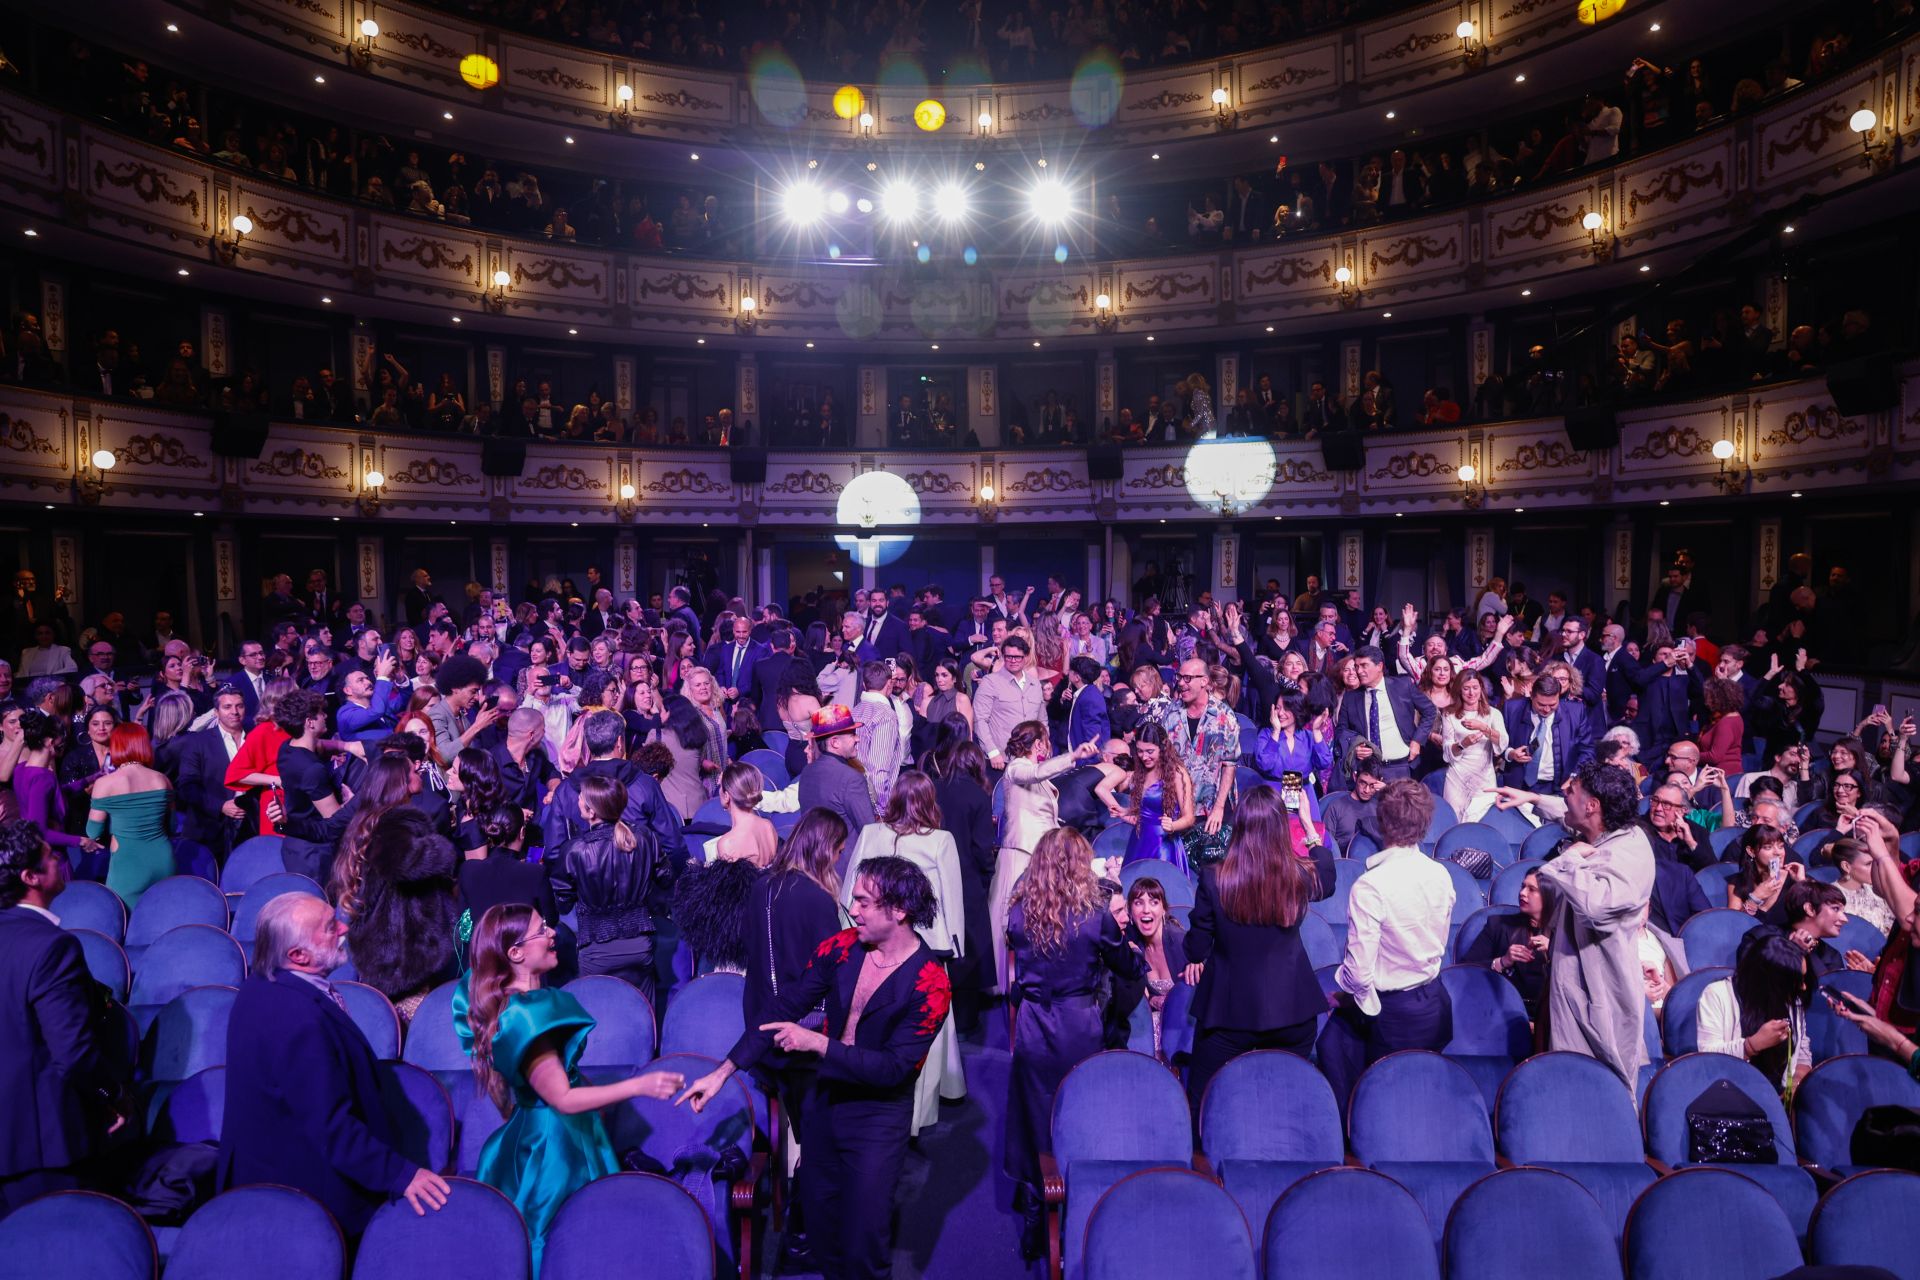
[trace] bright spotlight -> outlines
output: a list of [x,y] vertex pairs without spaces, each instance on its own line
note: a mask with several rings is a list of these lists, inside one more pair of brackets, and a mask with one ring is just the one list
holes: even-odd
[[849,207],[850,202],[848,196],[843,192],[835,191],[828,197],[827,206],[830,212],[837,215],[845,213]]
[[934,210],[943,221],[956,222],[963,220],[968,212],[968,198],[966,188],[956,181],[948,181],[941,184],[936,190],[934,198]]
[[912,218],[918,212],[918,192],[916,187],[908,181],[896,179],[887,183],[881,192],[880,207],[884,216],[895,222],[903,222]]
[[804,182],[798,182],[787,188],[782,197],[783,210],[788,222],[802,226],[818,221],[824,214],[826,207],[825,195],[816,184]]
[[1072,211],[1070,194],[1061,183],[1053,179],[1043,179],[1035,184],[1029,194],[1029,209],[1032,216],[1041,223],[1050,225],[1065,221]]
[[870,198],[862,197],[856,201],[856,208],[862,214],[871,214],[875,206]]

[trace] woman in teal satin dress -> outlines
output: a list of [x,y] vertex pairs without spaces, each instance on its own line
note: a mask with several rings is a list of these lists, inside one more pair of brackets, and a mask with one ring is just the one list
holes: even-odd
[[512,1199],[523,1216],[532,1244],[532,1273],[538,1276],[546,1233],[562,1204],[575,1190],[620,1168],[598,1110],[635,1097],[672,1098],[684,1083],[679,1073],[652,1071],[604,1087],[583,1084],[576,1067],[596,1022],[573,995],[541,986],[543,976],[557,965],[553,928],[530,905],[504,904],[489,909],[474,930],[469,978],[456,991],[454,1019],[480,1085],[508,1121],[488,1139],[480,1158],[476,1176]]

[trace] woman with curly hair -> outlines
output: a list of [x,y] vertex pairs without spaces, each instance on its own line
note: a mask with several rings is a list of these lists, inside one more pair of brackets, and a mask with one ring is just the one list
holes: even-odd
[[[1131,773],[1103,780],[1094,790],[1114,818],[1135,828],[1123,861],[1154,859],[1169,862],[1190,878],[1191,872],[1182,837],[1195,823],[1192,779],[1162,726],[1149,722],[1140,728],[1134,742]],[[1130,804],[1120,805],[1115,793],[1125,786]]]
[[1005,1172],[1016,1182],[1015,1207],[1022,1215],[1022,1252],[1032,1261],[1044,1248],[1044,1202],[1041,1195],[1040,1156],[1050,1150],[1050,1125],[1055,1095],[1062,1080],[1076,1065],[1104,1048],[1104,1028],[1099,989],[1103,969],[1128,984],[1145,982],[1145,965],[1140,951],[1128,945],[1104,900],[1092,870],[1093,850],[1084,837],[1070,827],[1049,831],[1036,844],[1025,874],[1014,891],[1007,918],[1011,995],[1017,1006],[1009,1090]]
[[432,821],[418,809],[403,803],[374,822],[367,842],[360,893],[361,909],[349,924],[347,941],[358,978],[388,996],[405,1026],[433,987],[455,976],[459,907],[456,896],[458,859],[451,842],[434,831]]
[[355,811],[342,835],[332,864],[327,887],[328,894],[344,919],[351,922],[361,910],[367,848],[374,825],[390,811],[408,802],[414,786],[414,775],[410,762],[401,757],[383,756],[368,765],[352,802]]

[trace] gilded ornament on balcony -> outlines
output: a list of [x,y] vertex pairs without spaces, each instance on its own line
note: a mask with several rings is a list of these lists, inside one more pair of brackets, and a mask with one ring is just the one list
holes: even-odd
[[1127,105],[1127,111],[1149,111],[1156,112],[1180,107],[1203,100],[1203,95],[1197,92],[1179,92],[1164,90],[1150,97],[1137,100]]
[[1377,252],[1369,254],[1369,274],[1375,274],[1384,265],[1401,265],[1416,267],[1429,260],[1458,258],[1458,239],[1451,238],[1443,242],[1436,236],[1418,234],[1392,241],[1389,251],[1383,254]]
[[1783,420],[1781,426],[1763,437],[1765,443],[1776,446],[1800,445],[1813,441],[1839,441],[1858,435],[1867,430],[1867,425],[1860,420],[1841,416],[1835,405],[1809,405],[1804,411],[1788,414]]
[[1291,87],[1331,74],[1330,70],[1324,67],[1287,67],[1247,86],[1243,92],[1243,96]]
[[297,448],[276,452],[256,462],[251,469],[254,474],[288,478],[301,478],[317,480],[346,478],[347,473],[344,469],[329,464],[323,455]]
[[256,227],[277,233],[285,243],[296,244],[309,242],[326,245],[338,253],[342,246],[341,234],[338,228],[322,231],[317,228],[313,215],[306,210],[284,205],[270,206],[263,214],[249,205],[245,211]]
[[1325,282],[1331,283],[1333,269],[1329,260],[1297,257],[1276,259],[1266,269],[1259,271],[1248,270],[1244,275],[1243,292],[1252,292],[1257,285],[1276,284],[1286,288],[1317,275]]
[[1519,445],[1512,457],[1502,460],[1495,469],[1501,472],[1528,472],[1587,465],[1588,455],[1560,441],[1543,441]]
[[800,471],[789,473],[777,482],[764,486],[765,492],[797,495],[804,494],[826,495],[840,492],[845,487],[830,474],[804,469]]
[[1641,444],[1628,451],[1625,457],[1635,460],[1661,460],[1667,458],[1687,458],[1705,454],[1711,456],[1713,441],[1691,426],[1669,426],[1648,436]]
[[667,296],[684,303],[698,299],[711,299],[724,309],[728,305],[725,281],[709,285],[703,283],[706,277],[679,273],[675,273],[667,276],[641,280],[638,287],[639,296],[644,299],[658,294]]
[[709,494],[730,492],[733,486],[730,481],[718,481],[704,471],[696,471],[690,468],[682,468],[661,473],[659,478],[648,483],[644,487],[648,492],[662,494]]
[[1496,249],[1503,249],[1509,239],[1544,240],[1556,230],[1576,225],[1582,215],[1579,210],[1568,211],[1565,203],[1557,201],[1523,211],[1508,225],[1496,228]]
[[1062,468],[1028,469],[1017,478],[1007,481],[1004,487],[1008,493],[1063,493],[1087,490],[1090,482],[1083,476]]
[[1205,274],[1197,276],[1187,272],[1172,272],[1151,277],[1142,283],[1127,282],[1122,290],[1125,298],[1129,302],[1148,298],[1171,302],[1179,297],[1197,293],[1208,297],[1211,293],[1211,278]]
[[1452,475],[1456,469],[1453,465],[1442,462],[1436,453],[1409,451],[1388,458],[1382,465],[1367,473],[1367,479],[1389,479],[1393,480]]
[[543,68],[517,67],[513,68],[513,74],[527,78],[539,84],[554,88],[560,88],[577,91],[591,91],[597,87],[591,83],[569,74],[555,66]]
[[1704,168],[1704,162],[1695,160],[1671,166],[1654,177],[1644,190],[1629,190],[1627,202],[1629,215],[1636,214],[1641,206],[1657,203],[1677,203],[1693,190],[1708,187],[1718,187],[1724,184],[1724,165],[1716,161],[1711,169],[1697,174],[1692,171]]
[[180,191],[175,188],[172,177],[154,166],[130,161],[109,166],[103,161],[97,161],[94,168],[94,183],[97,188],[103,184],[130,190],[144,204],[163,202],[172,206],[188,208],[197,219],[201,212],[200,192],[192,190]]

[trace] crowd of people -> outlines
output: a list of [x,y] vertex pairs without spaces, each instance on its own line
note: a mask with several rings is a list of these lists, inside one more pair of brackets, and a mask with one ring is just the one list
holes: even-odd
[[[623,600],[596,569],[501,594],[475,583],[447,598],[421,569],[388,611],[342,597],[322,570],[267,581],[258,625],[225,669],[157,615],[139,632],[117,611],[83,624],[29,572],[15,578],[0,702],[0,945],[46,959],[49,982],[1,1010],[11,1061],[28,1054],[60,1140],[9,1142],[0,1174],[8,1209],[51,1187],[113,1183],[104,1134],[140,1120],[86,1020],[55,1016],[105,999],[53,922],[69,878],[101,879],[129,905],[177,870],[213,875],[234,847],[263,834],[328,897],[279,897],[261,915],[253,967],[230,1018],[221,1183],[278,1182],[312,1190],[352,1234],[390,1196],[430,1212],[447,1194],[440,1174],[399,1158],[366,1071],[371,1051],[325,999],[343,961],[406,1019],[449,979],[479,1089],[512,1118],[488,1143],[478,1169],[522,1207],[537,1248],[563,1193],[619,1167],[594,1113],[639,1095],[704,1107],[738,1070],[781,1098],[798,1123],[800,1219],[787,1248],[831,1275],[885,1275],[891,1196],[909,1141],[970,1088],[960,1044],[981,1038],[997,1002],[1016,1008],[1005,1167],[1028,1256],[1043,1248],[1041,1173],[1052,1097],[1072,1065],[1105,1046],[1143,1045],[1184,1071],[1194,1102],[1227,1060],[1257,1047],[1311,1054],[1342,1099],[1366,1065],[1401,1048],[1442,1049],[1453,1025],[1442,968],[1456,888],[1424,843],[1441,804],[1461,821],[1508,809],[1565,833],[1508,916],[1459,957],[1513,981],[1545,1047],[1593,1055],[1631,1086],[1647,1058],[1642,1018],[1687,970],[1681,926],[1710,905],[1694,872],[1730,863],[1726,903],[1755,917],[1732,978],[1700,1002],[1701,1048],[1750,1059],[1787,1091],[1808,1066],[1802,1023],[1818,977],[1841,967],[1873,971],[1876,997],[1847,1014],[1897,1050],[1915,1014],[1900,996],[1915,899],[1896,847],[1914,823],[1913,724],[1876,705],[1849,734],[1823,742],[1820,665],[1851,650],[1859,620],[1843,566],[1818,589],[1803,555],[1739,632],[1711,634],[1708,575],[1683,551],[1643,603],[1609,612],[1494,577],[1467,609],[1430,619],[1309,581],[1292,599],[1272,580],[1245,602],[1200,597],[1177,618],[1162,609],[1151,564],[1129,603],[996,576],[952,607],[940,588],[814,589],[779,605],[689,586]],[[694,1081],[666,1071],[589,1085],[571,1066],[594,1021],[560,985],[573,974],[614,974],[654,999],[711,969],[744,972],[747,1031],[716,1070]],[[1310,904],[1332,894],[1338,854],[1364,858],[1330,1016],[1300,935]],[[1889,936],[1880,961],[1830,945],[1850,916]],[[1192,986],[1192,1037],[1163,1035],[1172,992]]]

